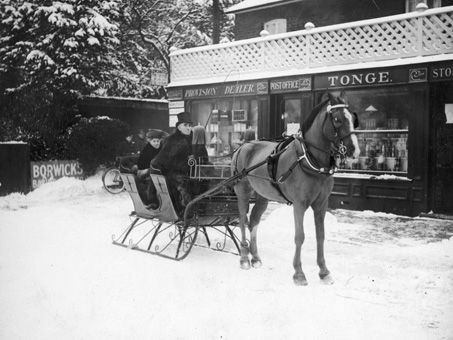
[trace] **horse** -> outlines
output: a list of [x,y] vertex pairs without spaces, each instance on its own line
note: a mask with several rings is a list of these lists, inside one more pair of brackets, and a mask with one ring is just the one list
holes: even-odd
[[[311,206],[313,210],[316,230],[317,250],[317,263],[320,269],[319,276],[324,283],[332,284],[333,280],[327,267],[324,255],[324,221],[328,205],[328,199],[333,189],[334,181],[332,175],[335,170],[333,156],[349,157],[358,158],[360,151],[354,129],[358,126],[357,115],[350,112],[343,96],[335,96],[329,93],[323,97],[322,102],[315,107],[301,126],[301,134],[289,140],[286,146],[278,152],[276,148],[278,143],[271,141],[254,141],[243,144],[233,155],[231,166],[234,173],[248,173],[232,186],[238,199],[239,225],[241,231],[240,258],[241,269],[250,269],[249,252],[251,256],[251,264],[255,269],[262,265],[257,246],[257,228],[262,215],[265,211],[270,200],[292,204],[295,223],[295,250],[293,265],[295,272],[293,278],[295,285],[308,285],[301,263],[301,249],[305,237],[303,224],[305,212]],[[273,178],[267,160],[278,155],[278,165]],[[251,195],[255,191],[255,202],[248,222],[247,216]],[[250,233],[250,242],[246,238],[246,225]]]

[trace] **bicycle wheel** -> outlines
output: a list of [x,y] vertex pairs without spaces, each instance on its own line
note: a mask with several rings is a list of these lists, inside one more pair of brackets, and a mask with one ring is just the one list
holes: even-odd
[[124,184],[121,178],[119,169],[116,168],[116,167],[107,168],[102,177],[102,180],[104,188],[109,192],[113,194],[117,194],[123,191],[124,189]]

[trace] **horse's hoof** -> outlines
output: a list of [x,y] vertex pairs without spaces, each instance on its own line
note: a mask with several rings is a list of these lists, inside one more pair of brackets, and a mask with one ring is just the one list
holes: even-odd
[[294,283],[299,286],[306,286],[308,285],[308,281],[306,279],[304,274],[295,274],[293,277]]
[[251,263],[252,263],[253,268],[257,268],[256,269],[261,267],[262,265],[262,264],[261,260],[257,259],[258,260],[252,259]]
[[332,285],[334,282],[334,281],[331,275],[329,274],[325,275],[324,276],[320,275],[321,282],[324,284],[328,285]]
[[247,270],[251,268],[250,263],[251,262],[247,259],[248,260],[242,260],[240,261],[240,265],[241,269]]

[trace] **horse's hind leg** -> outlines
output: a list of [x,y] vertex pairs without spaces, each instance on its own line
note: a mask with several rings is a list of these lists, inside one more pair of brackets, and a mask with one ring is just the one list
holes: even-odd
[[324,223],[327,207],[327,199],[320,204],[314,204],[313,206],[315,226],[316,228],[317,250],[317,263],[320,269],[319,274],[320,279],[325,283],[332,284],[333,280],[330,275],[330,271],[328,270],[324,256],[324,248],[325,232]]
[[241,232],[241,242],[240,261],[240,265],[242,269],[250,269],[250,261],[248,256],[249,254],[249,248],[246,236],[247,215],[249,208],[250,193],[250,189],[248,183],[243,180],[234,186],[234,190],[236,194],[238,199],[239,221],[239,225]]
[[301,250],[305,237],[304,228],[303,224],[305,212],[307,207],[302,204],[294,204],[295,233],[295,247],[296,245],[295,253],[293,261],[293,265],[295,272],[293,276],[294,283],[297,285],[304,285],[304,286],[308,284],[304,273],[302,269],[301,256]]
[[257,194],[256,201],[251,213],[250,219],[250,223],[249,227],[251,235],[250,246],[250,250],[252,257],[251,261],[254,268],[259,268],[262,264],[261,260],[258,254],[257,243],[257,233],[258,225],[263,214],[267,208],[268,204],[268,200],[261,196]]

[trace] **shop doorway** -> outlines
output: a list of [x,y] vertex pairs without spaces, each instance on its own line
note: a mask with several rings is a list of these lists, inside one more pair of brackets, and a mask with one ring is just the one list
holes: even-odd
[[433,160],[431,170],[431,194],[432,210],[436,213],[449,214],[453,214],[453,82],[442,82],[433,86],[433,93],[431,94],[432,102],[432,127],[431,131],[432,141],[432,156]]
[[272,124],[271,135],[274,138],[281,137],[284,132],[291,134],[296,133],[304,120],[308,117],[313,107],[312,103],[313,101],[313,97],[311,93],[299,93],[295,94],[274,95],[270,102],[273,109],[271,120]]

